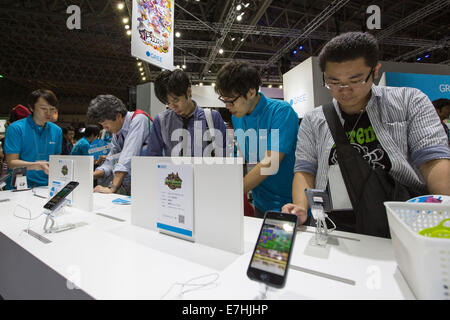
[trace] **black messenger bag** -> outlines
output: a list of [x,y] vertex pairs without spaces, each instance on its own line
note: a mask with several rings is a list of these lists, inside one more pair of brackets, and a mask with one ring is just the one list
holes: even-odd
[[381,237],[390,238],[389,226],[387,218],[386,209],[383,203],[386,201],[404,201],[419,195],[412,191],[392,177],[387,172],[380,168],[373,169],[352,146],[349,142],[333,104],[329,104],[323,107],[323,111],[335,143],[339,167],[355,214],[356,232],[362,234]]

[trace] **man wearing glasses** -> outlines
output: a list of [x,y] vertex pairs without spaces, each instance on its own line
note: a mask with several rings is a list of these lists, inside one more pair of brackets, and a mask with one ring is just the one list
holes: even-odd
[[[62,132],[61,128],[51,122],[54,115],[57,111],[58,100],[52,91],[39,89],[31,93],[28,100],[28,108],[33,112],[26,118],[15,122],[10,125],[7,130],[5,140],[5,149],[6,161],[9,169],[13,169],[17,167],[27,167],[27,182],[29,187],[44,186],[48,185],[49,159],[49,155],[56,155],[61,153],[62,139]],[[13,187],[9,185],[8,188]]]
[[[378,77],[381,66],[378,62],[378,46],[375,38],[368,33],[350,32],[337,36],[325,45],[319,56],[319,64],[323,73],[324,85],[330,92],[333,97],[333,105],[340,119],[350,143],[369,164],[372,169],[380,168],[409,188],[423,194],[428,189],[431,194],[450,195],[450,152],[438,118],[428,97],[419,90],[412,88],[381,87],[374,85],[374,79]],[[321,106],[305,115],[299,130],[293,188],[293,202],[284,206],[282,211],[297,214],[301,223],[306,222],[308,205],[304,191],[307,188],[330,189],[334,208],[344,210],[352,208],[339,170],[336,148]],[[352,231],[352,217],[342,223],[350,228],[341,230]],[[333,194],[333,188],[340,185],[338,194]]]
[[246,195],[251,190],[255,207],[255,216],[262,218],[265,212],[273,210],[280,211],[284,203],[291,202],[291,197],[296,139],[298,128],[298,116],[287,102],[267,98],[258,90],[262,83],[261,78],[257,70],[249,64],[236,62],[230,62],[222,67],[217,76],[215,91],[220,95],[219,99],[225,103],[226,107],[232,114],[232,121],[238,145],[244,156],[246,163],[256,165],[244,176],[244,191]]

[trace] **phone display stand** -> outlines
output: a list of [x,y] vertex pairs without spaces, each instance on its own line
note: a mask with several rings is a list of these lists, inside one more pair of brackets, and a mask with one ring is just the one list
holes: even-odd
[[320,205],[315,205],[311,207],[311,211],[315,221],[316,221],[316,230],[314,239],[312,243],[314,245],[320,246],[322,247],[326,246],[326,245],[328,241],[328,230],[326,222],[326,215],[324,211],[324,208]]
[[17,175],[16,178],[15,182],[16,191],[22,191],[29,190],[27,183],[27,177],[24,175]]
[[270,292],[274,292],[275,290],[275,288],[273,288],[264,283],[260,283],[259,292],[259,294],[253,299],[256,300],[265,300],[269,299],[269,296]]
[[[44,228],[44,232],[47,233],[57,233],[70,230],[76,228],[78,224],[66,224],[59,226],[55,226],[55,218],[63,213],[67,204],[68,204],[68,200],[66,199],[56,210],[52,211],[46,210],[48,211],[46,221],[45,219]],[[48,226],[48,225],[50,221],[50,226]]]

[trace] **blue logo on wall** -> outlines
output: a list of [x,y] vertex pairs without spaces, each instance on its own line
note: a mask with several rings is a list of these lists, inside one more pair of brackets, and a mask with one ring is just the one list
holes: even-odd
[[292,106],[294,106],[300,103],[303,103],[307,101],[307,94],[305,93],[302,94],[293,98],[289,101],[289,104]]
[[450,98],[450,76],[446,75],[415,74],[400,73],[396,73],[386,72],[386,86],[403,87],[409,87],[416,88],[420,90],[428,96],[431,101],[441,98]]
[[159,56],[148,51],[147,50],[146,55],[152,59],[153,59],[159,62],[162,62],[162,57]]

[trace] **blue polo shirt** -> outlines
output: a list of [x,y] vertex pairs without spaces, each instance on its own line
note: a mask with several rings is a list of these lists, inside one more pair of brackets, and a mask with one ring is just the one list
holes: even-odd
[[[49,161],[49,156],[54,155],[61,154],[62,138],[62,132],[61,128],[51,122],[47,122],[44,127],[38,126],[34,121],[31,114],[27,118],[19,120],[13,123],[8,127],[5,138],[5,146],[4,150],[5,154],[19,154],[19,159],[27,162],[44,161]],[[41,170],[27,170],[27,182],[29,187],[44,186],[48,186],[48,175]],[[11,188],[10,182],[8,182],[8,188]]]
[[79,140],[76,143],[73,148],[71,152],[71,155],[89,155],[89,152],[90,144],[87,138],[85,137],[84,137]]
[[[260,99],[254,110],[248,115],[238,118],[232,115],[232,120],[238,145],[240,149],[244,154],[245,161],[248,163],[259,163],[264,157],[266,149],[285,154],[276,174],[269,176],[259,185],[252,190],[255,207],[264,212],[269,210],[280,211],[283,205],[292,202],[292,185],[294,173],[295,153],[299,123],[298,115],[288,103],[284,101],[267,98],[260,92]],[[253,138],[254,142],[251,142],[252,138],[252,133],[254,133]]]

